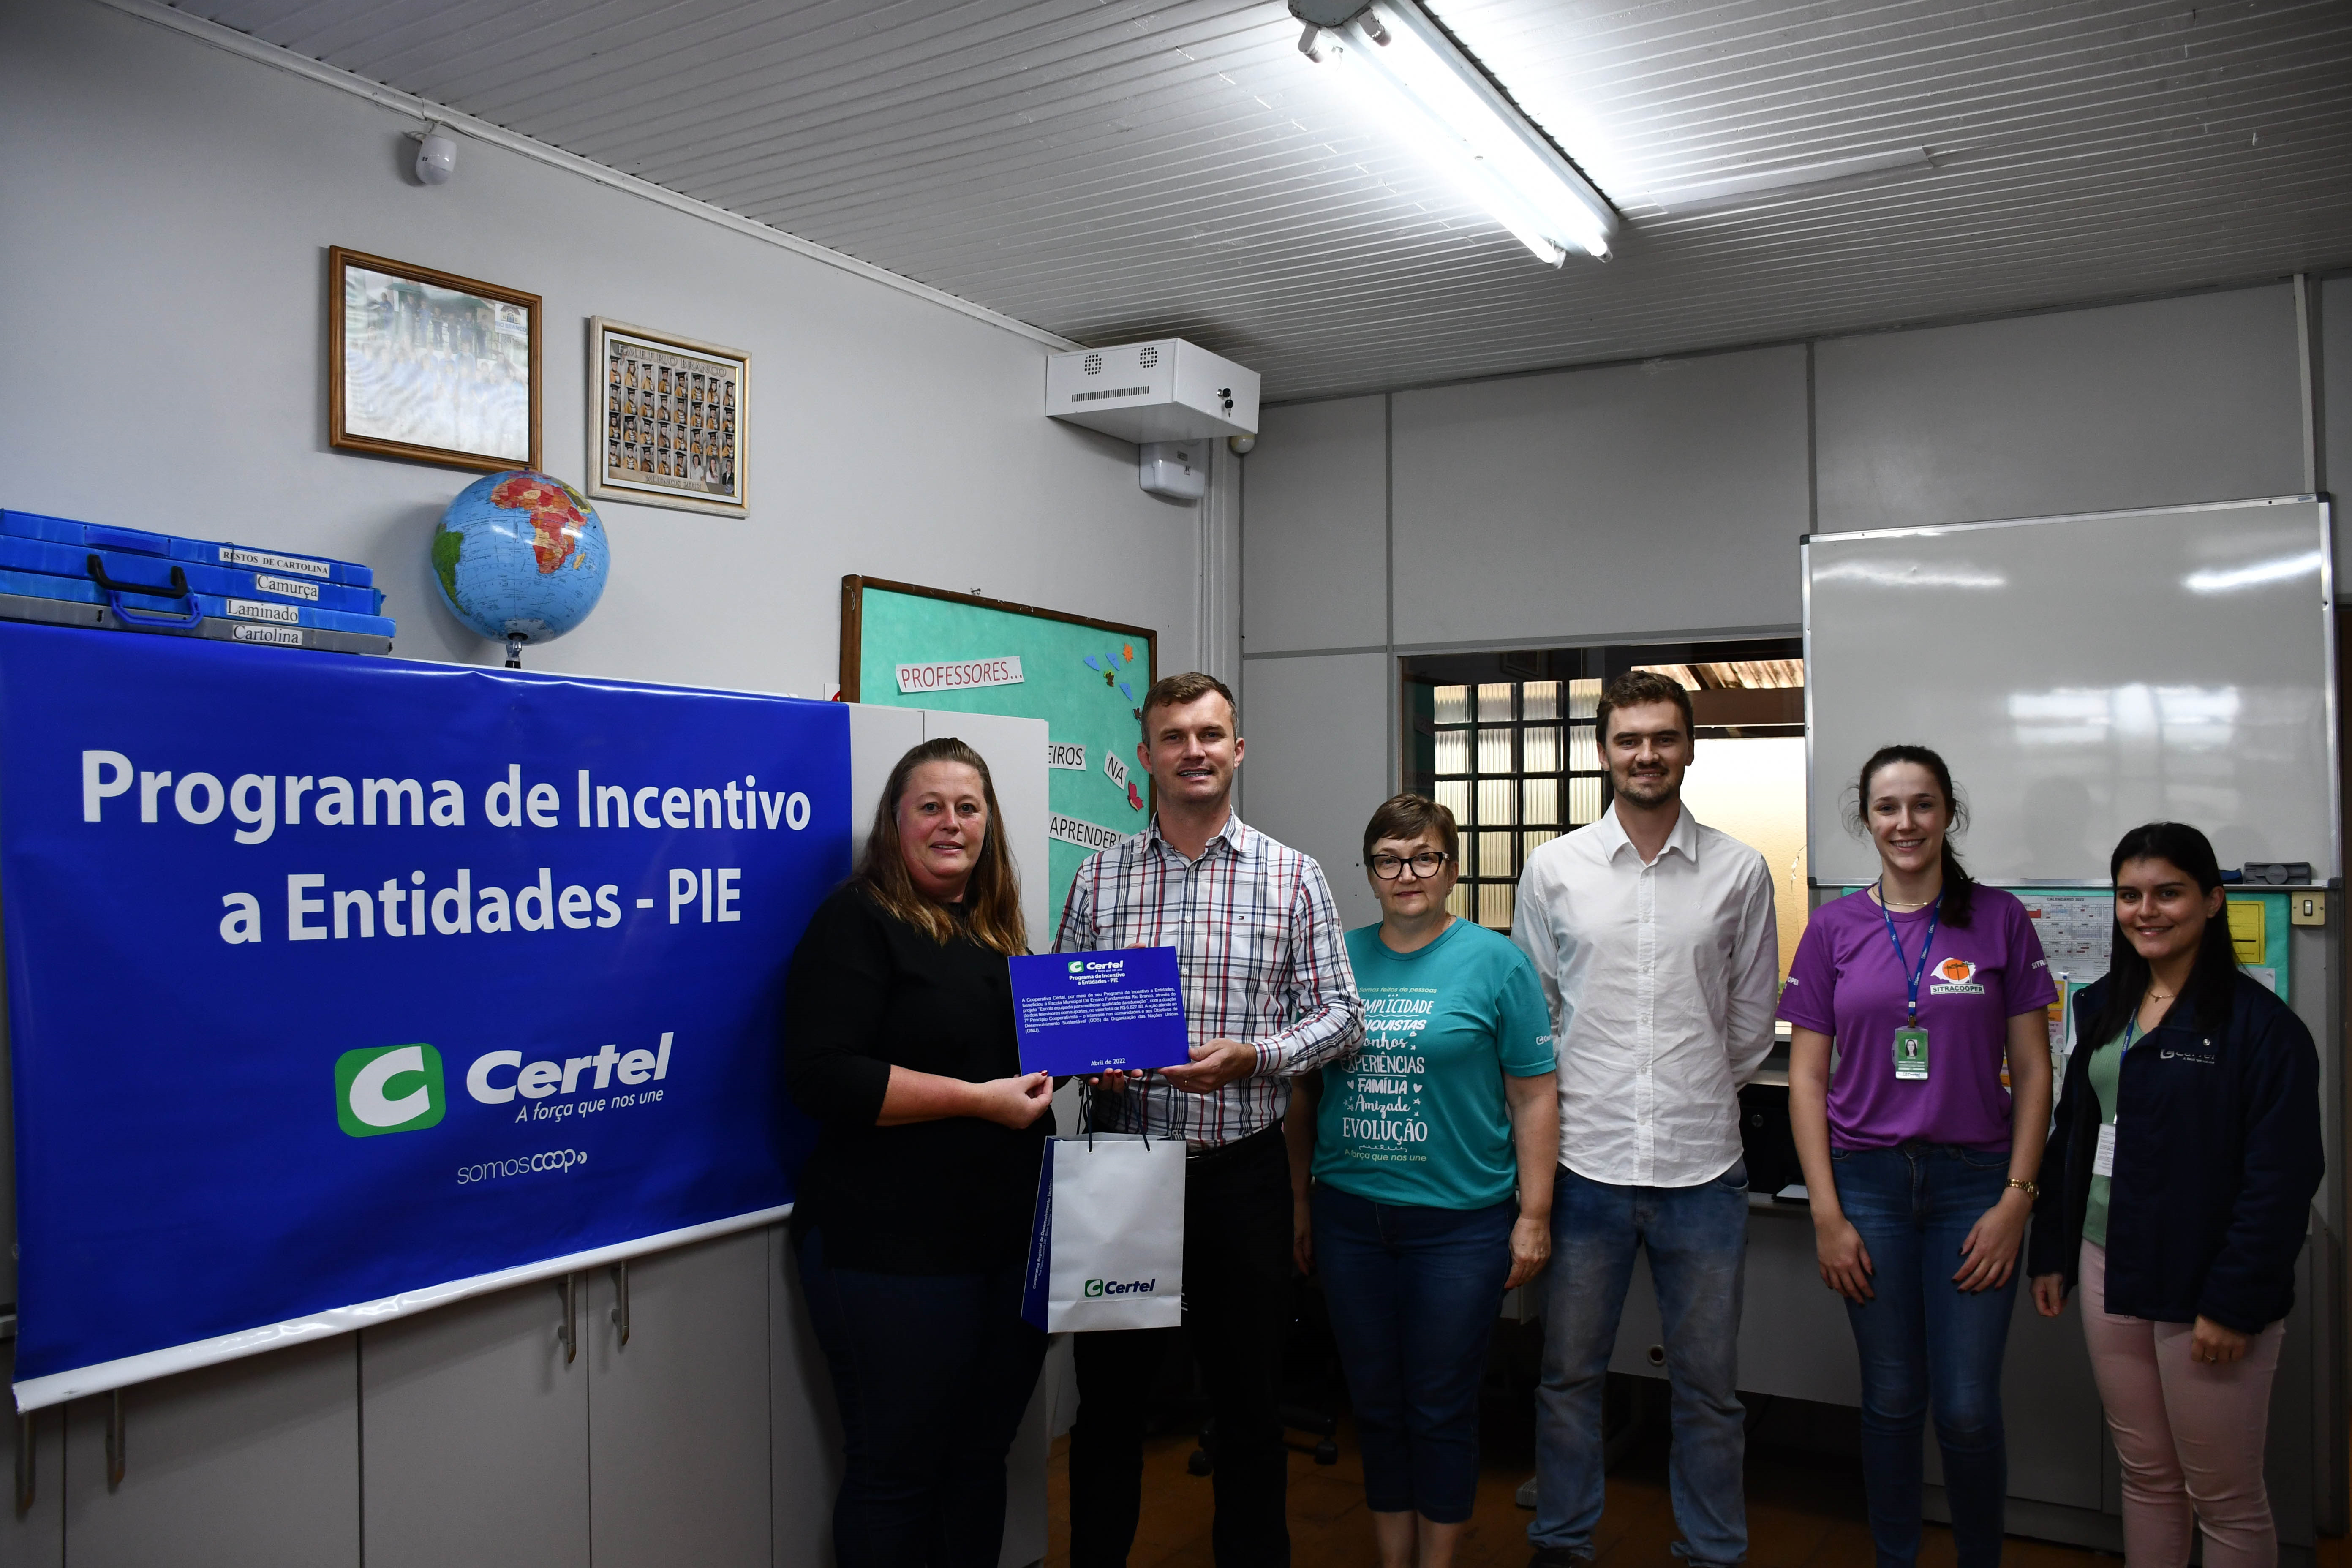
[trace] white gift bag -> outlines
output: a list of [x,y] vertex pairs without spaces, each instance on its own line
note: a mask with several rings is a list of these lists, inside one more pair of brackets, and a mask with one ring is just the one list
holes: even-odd
[[1101,1132],[1045,1141],[1022,1312],[1026,1321],[1048,1332],[1175,1327],[1181,1322],[1186,1149],[1182,1141]]

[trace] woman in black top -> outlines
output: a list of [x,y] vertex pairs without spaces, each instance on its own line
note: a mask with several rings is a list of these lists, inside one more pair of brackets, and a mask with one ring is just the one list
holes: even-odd
[[815,912],[791,963],[785,1001],[785,1079],[794,1100],[822,1129],[801,1178],[793,1231],[814,1327],[829,1364],[845,1435],[846,1468],[835,1510],[835,1551],[840,1568],[994,1568],[1005,1505],[1004,1458],[1041,1368],[1045,1336],[1021,1320],[1022,1278],[1044,1140],[1050,1132],[1050,1079],[1020,1071],[1006,956],[1026,952],[1016,870],[996,828],[997,805],[985,761],[959,739],[918,745],[893,768],[860,867]]

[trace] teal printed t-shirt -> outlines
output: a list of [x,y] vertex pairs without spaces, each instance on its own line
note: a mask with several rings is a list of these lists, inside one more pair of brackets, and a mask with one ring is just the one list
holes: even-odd
[[1349,956],[1366,1008],[1364,1045],[1355,1054],[1323,1069],[1313,1174],[1317,1181],[1376,1203],[1464,1210],[1490,1206],[1513,1195],[1517,1172],[1503,1077],[1531,1077],[1556,1070],[1551,1024],[1531,963],[1508,938],[1458,918],[1431,944],[1407,954],[1388,948],[1375,925],[1347,932]]

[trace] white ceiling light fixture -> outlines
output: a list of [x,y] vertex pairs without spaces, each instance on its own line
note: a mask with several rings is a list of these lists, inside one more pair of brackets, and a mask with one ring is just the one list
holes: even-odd
[[1409,0],[1290,0],[1291,14],[1307,25],[1298,47],[1318,65],[1336,71],[1386,122],[1547,264],[1558,268],[1572,250],[1607,260],[1618,217],[1609,203],[1430,18]]

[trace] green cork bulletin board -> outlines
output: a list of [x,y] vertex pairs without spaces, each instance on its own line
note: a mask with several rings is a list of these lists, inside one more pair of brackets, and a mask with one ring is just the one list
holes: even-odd
[[1054,610],[852,574],[843,578],[840,685],[844,700],[1045,719],[1049,726],[1050,906],[1057,918],[1072,878],[1089,853],[1143,828],[1150,805],[1150,783],[1136,759],[1140,700],[1158,672],[1155,631]]

